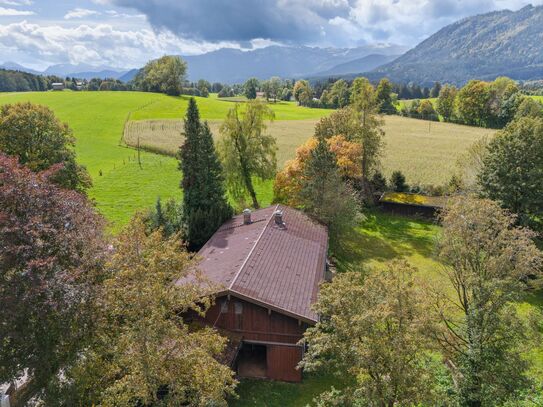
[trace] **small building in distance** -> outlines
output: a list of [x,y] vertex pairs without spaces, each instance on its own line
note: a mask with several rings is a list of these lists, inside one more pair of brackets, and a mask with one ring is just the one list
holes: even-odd
[[[317,298],[320,283],[325,279],[327,263],[328,237],[327,229],[300,212],[291,208],[277,205],[252,212],[248,210],[225,223],[210,239],[198,253],[201,259],[199,267],[205,277],[218,287],[215,291],[216,302],[208,311],[202,322],[217,329],[229,338],[230,365],[240,377],[254,377],[293,382],[302,381],[302,371],[296,367],[303,357],[304,346],[299,343],[306,329],[316,323],[320,317],[311,308]],[[181,285],[187,281],[182,279],[176,283]]]
[[50,84],[52,85],[52,90],[57,91],[61,91],[65,89],[65,87],[64,83],[58,82]]
[[388,212],[395,214],[411,216],[416,216],[428,218],[435,218],[438,214],[445,206],[447,201],[447,197],[439,196],[429,196],[410,193],[390,192],[386,192],[379,198],[379,203],[382,209]]

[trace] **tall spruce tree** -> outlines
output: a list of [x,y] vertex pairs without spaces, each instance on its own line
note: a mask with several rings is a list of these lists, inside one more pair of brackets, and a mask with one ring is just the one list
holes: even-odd
[[324,224],[328,226],[331,234],[337,236],[355,221],[359,212],[359,206],[352,190],[349,185],[344,182],[340,175],[336,156],[330,149],[325,139],[320,137],[317,146],[312,151],[305,168],[300,195],[300,200],[305,211]]
[[222,168],[216,153],[211,132],[208,125],[200,121],[198,108],[195,99],[190,98],[185,120],[185,141],[180,151],[180,168],[184,174],[181,185],[184,191],[183,203],[184,211],[184,236],[188,243],[191,250],[198,250],[218,228],[223,222],[232,216],[232,209],[227,200],[223,183]]

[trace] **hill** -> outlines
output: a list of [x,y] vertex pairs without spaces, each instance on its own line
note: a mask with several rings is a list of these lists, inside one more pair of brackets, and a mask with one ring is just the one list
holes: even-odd
[[328,70],[314,75],[316,77],[329,77],[352,74],[373,70],[385,64],[393,61],[399,57],[399,55],[370,54],[370,55],[344,63],[339,64]]
[[52,65],[42,71],[29,68],[17,63],[8,61],[0,65],[0,69],[12,70],[17,71],[24,72],[36,75],[45,75],[43,76],[53,75],[61,77],[74,77],[79,79],[83,79],[102,78],[100,79],[113,78],[118,79],[132,71],[126,71],[104,66],[95,66],[87,64],[80,64],[76,65],[72,64],[62,64]]
[[385,76],[397,82],[415,82],[426,86],[438,81],[461,85],[473,78],[491,80],[503,75],[519,80],[543,79],[543,6],[527,6],[516,12],[505,10],[475,16],[464,19],[445,27],[396,60],[373,71],[368,75],[373,79]]
[[358,60],[372,54],[380,54],[384,56],[398,55],[404,52],[405,48],[401,46],[391,45],[382,46],[378,45],[369,45],[356,48],[324,48],[300,46],[271,46],[250,51],[244,51],[226,48],[200,55],[182,57],[188,62],[188,79],[194,81],[204,78],[211,82],[234,83],[241,83],[254,76],[260,79],[266,79],[272,76],[279,76],[285,78],[292,78],[312,76],[320,72],[327,71],[340,64]]

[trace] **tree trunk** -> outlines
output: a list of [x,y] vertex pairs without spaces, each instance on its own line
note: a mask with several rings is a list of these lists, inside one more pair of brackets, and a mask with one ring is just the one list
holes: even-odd
[[259,204],[257,200],[256,194],[252,183],[251,175],[247,169],[246,163],[242,160],[241,159],[241,164],[244,182],[251,198],[252,200],[253,205],[254,209],[259,209]]

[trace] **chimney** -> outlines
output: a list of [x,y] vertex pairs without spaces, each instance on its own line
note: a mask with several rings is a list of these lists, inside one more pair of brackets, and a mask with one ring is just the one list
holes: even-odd
[[246,225],[250,224],[252,223],[251,218],[251,210],[249,209],[245,209],[243,212],[243,224]]
[[283,212],[280,210],[276,210],[274,213],[275,224],[282,227],[284,226],[283,217]]

